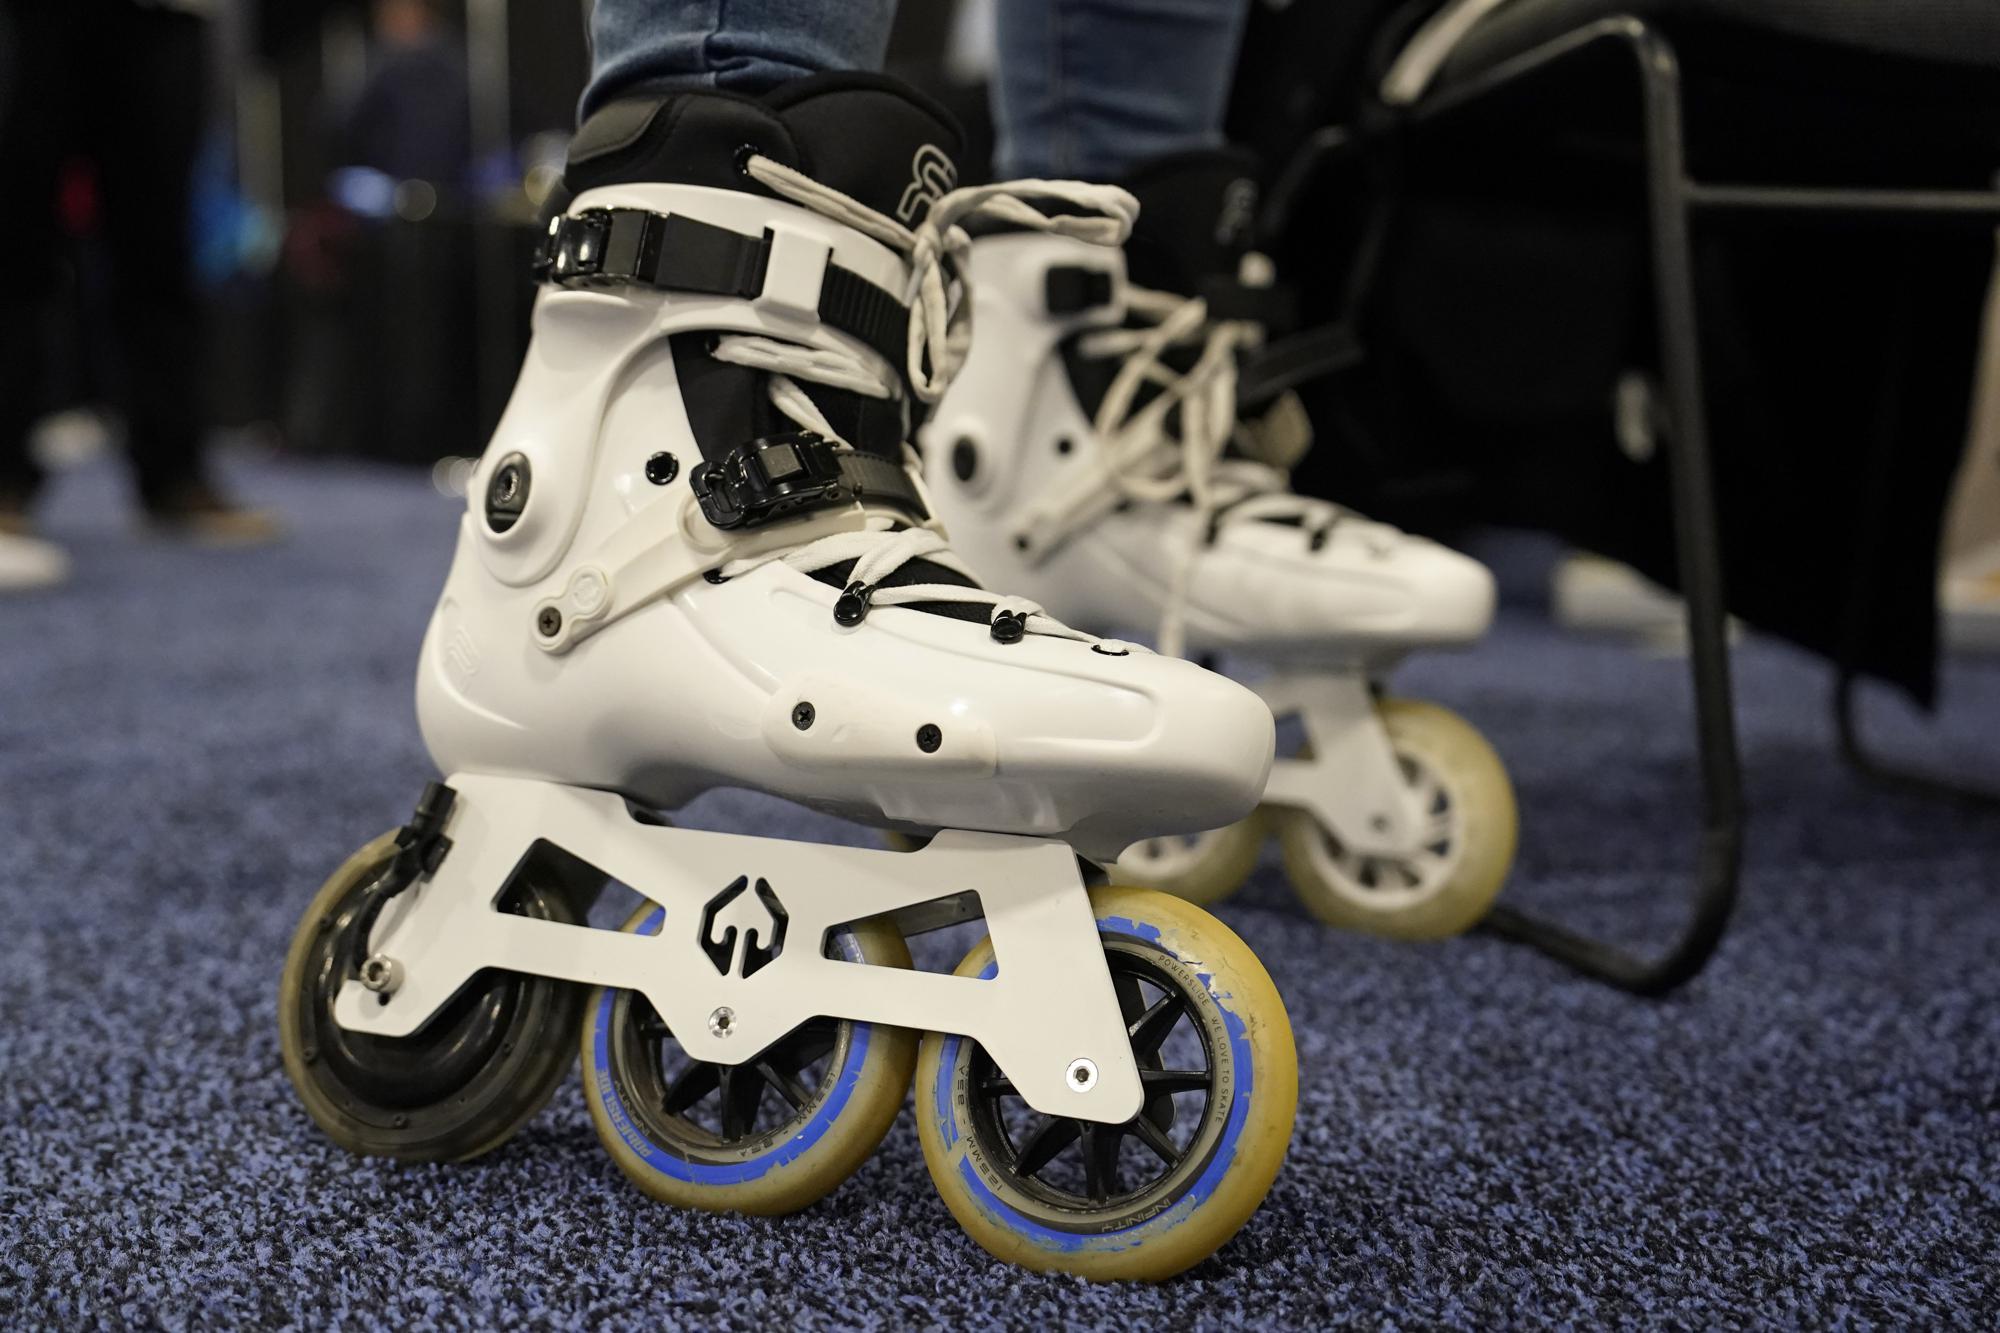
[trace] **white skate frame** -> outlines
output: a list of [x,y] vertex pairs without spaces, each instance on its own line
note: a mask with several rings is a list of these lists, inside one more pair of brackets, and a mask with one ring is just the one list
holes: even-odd
[[1390,858],[1411,856],[1427,842],[1429,812],[1419,806],[1378,715],[1368,673],[1357,668],[1335,672],[1276,676],[1254,686],[1278,719],[1295,713],[1301,718],[1312,748],[1311,758],[1276,758],[1267,785],[1264,804],[1306,810],[1334,835],[1345,848],[1364,856]]
[[[1143,1099],[1139,1075],[1076,857],[1063,842],[947,830],[916,853],[864,849],[642,824],[616,794],[526,779],[460,773],[447,780],[457,795],[444,831],[453,844],[436,873],[389,902],[372,932],[368,954],[393,960],[398,983],[384,995],[351,978],[335,998],[334,1018],[343,1028],[391,1038],[413,1034],[479,970],[495,968],[635,991],[647,997],[692,1059],[728,1065],[742,1064],[809,1019],[822,1016],[964,1035],[978,1041],[1031,1107],[1045,1114],[1121,1124],[1139,1114]],[[977,892],[998,963],[997,975],[985,980],[863,964],[822,956],[826,933],[842,924]],[[545,840],[665,908],[660,934],[643,936],[498,912],[494,904],[531,849]],[[741,877],[769,881],[788,918],[783,951],[746,977],[740,975],[742,940],[725,976],[703,947],[704,912],[721,891]],[[955,914],[932,911],[915,928],[951,923]]]

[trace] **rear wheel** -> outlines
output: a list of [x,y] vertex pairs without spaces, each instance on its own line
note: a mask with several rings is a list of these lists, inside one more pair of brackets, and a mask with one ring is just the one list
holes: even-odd
[[[288,952],[278,1001],[283,1066],[308,1113],[335,1142],[354,1153],[416,1161],[465,1160],[499,1147],[545,1104],[570,1066],[572,1034],[583,1010],[584,990],[568,982],[490,970],[477,975],[416,1033],[396,1039],[346,1031],[332,1019],[333,1000],[348,979],[337,945],[363,906],[367,890],[394,858],[396,833],[390,832],[353,854],[324,885],[303,916]],[[573,923],[576,918],[564,886],[530,866],[511,887],[500,908],[537,919]]]

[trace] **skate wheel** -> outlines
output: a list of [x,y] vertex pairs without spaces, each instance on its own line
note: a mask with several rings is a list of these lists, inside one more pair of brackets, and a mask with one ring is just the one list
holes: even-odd
[[1420,701],[1389,699],[1379,705],[1381,718],[1407,781],[1416,792],[1430,822],[1425,846],[1411,858],[1382,858],[1351,853],[1309,813],[1297,810],[1274,811],[1287,873],[1300,899],[1315,915],[1335,926],[1403,940],[1434,940],[1465,932],[1485,916],[1509,874],[1516,846],[1518,817],[1514,792],[1501,760],[1475,728],[1447,709]]
[[[931,1177],[949,1209],[973,1239],[1002,1261],[1099,1280],[1162,1280],[1206,1259],[1234,1235],[1264,1199],[1286,1154],[1295,1113],[1297,1080],[1292,1032],[1277,990],[1251,950],[1227,927],[1197,907],[1150,890],[1114,887],[1092,890],[1091,904],[1149,1097],[1139,1117],[1121,1126],[1043,1116],[1031,1110],[976,1043],[960,1035],[930,1034],[923,1039],[916,1085],[920,1139]],[[956,969],[959,976],[995,975],[991,941],[981,941]]]
[[[793,1212],[814,1203],[838,1187],[879,1145],[903,1104],[916,1059],[916,1035],[907,1029],[829,1019],[810,1021],[740,1066],[690,1061],[643,994],[599,987],[591,997],[582,1033],[586,1099],[599,1138],[621,1170],[649,1195],[673,1205],[763,1215]],[[833,937],[832,945],[853,962],[908,968],[912,962],[901,933],[885,921],[866,921]],[[664,910],[648,902],[623,926],[628,933],[657,934]]]
[[1205,907],[1221,901],[1240,889],[1254,869],[1267,831],[1258,814],[1222,829],[1188,835],[1171,835],[1137,842],[1109,869],[1117,882],[1154,889]]
[[[395,855],[393,831],[356,852],[327,881],[303,916],[287,954],[279,1000],[281,1051],[286,1072],[309,1114],[338,1145],[358,1154],[416,1161],[466,1160],[502,1145],[548,1101],[572,1059],[570,1037],[581,1014],[584,990],[567,982],[495,971],[482,972],[419,1030],[406,1038],[386,1038],[342,1030],[331,1017],[332,1002],[344,981],[334,954],[345,925],[360,908],[362,894]],[[577,919],[563,889],[533,874],[520,876],[506,905],[524,916],[569,923]]]

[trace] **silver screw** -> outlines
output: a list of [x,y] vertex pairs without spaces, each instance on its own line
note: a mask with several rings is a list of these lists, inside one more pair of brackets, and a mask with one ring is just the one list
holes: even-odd
[[403,967],[398,961],[386,955],[378,954],[367,959],[359,968],[359,978],[364,987],[370,991],[385,995],[391,994],[399,988],[403,980]]
[[1098,1078],[1098,1071],[1095,1063],[1086,1058],[1078,1058],[1070,1064],[1067,1071],[1067,1081],[1072,1090],[1079,1092],[1087,1092],[1094,1088]]
[[734,1017],[733,1010],[726,1006],[717,1008],[709,1017],[708,1025],[711,1034],[719,1038],[726,1038],[734,1032]]

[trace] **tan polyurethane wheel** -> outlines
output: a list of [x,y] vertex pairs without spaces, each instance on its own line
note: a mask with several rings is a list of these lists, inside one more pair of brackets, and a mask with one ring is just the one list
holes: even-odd
[[[337,1144],[358,1154],[418,1161],[464,1161],[497,1148],[544,1106],[570,1066],[572,1036],[582,1009],[584,989],[563,981],[496,971],[480,972],[416,1033],[398,1039],[344,1031],[334,1022],[330,1006],[347,978],[337,954],[343,931],[361,909],[365,892],[394,857],[396,833],[391,830],[355,853],[326,881],[304,914],[290,945],[280,985],[279,1020],[283,1066],[308,1113]],[[562,889],[549,875],[522,875],[501,907],[533,918],[573,923],[577,915]]]
[[1387,698],[1378,709],[1405,778],[1417,795],[1427,820],[1427,839],[1417,854],[1407,858],[1369,857],[1350,852],[1310,813],[1300,810],[1274,811],[1284,863],[1295,892],[1312,913],[1338,927],[1404,940],[1435,940],[1463,933],[1483,919],[1503,887],[1512,865],[1519,831],[1515,792],[1500,759],[1481,733],[1451,711],[1427,702]]
[[[1027,1107],[975,1041],[958,1035],[928,1034],[922,1043],[916,1085],[917,1121],[927,1166],[943,1200],[968,1234],[995,1257],[1033,1269],[1065,1271],[1092,1280],[1162,1280],[1203,1261],[1234,1236],[1265,1198],[1286,1155],[1295,1115],[1297,1080],[1294,1039],[1281,997],[1252,950],[1226,926],[1195,905],[1149,890],[1110,886],[1090,891],[1093,911],[1148,1095],[1140,1115],[1122,1127],[1042,1116]],[[989,939],[974,948],[956,970],[959,976],[989,975],[995,961]]]
[[1136,842],[1108,871],[1114,880],[1120,883],[1151,888],[1202,906],[1217,904],[1240,889],[1255,868],[1268,829],[1259,813],[1221,829],[1189,835],[1169,835]]
[[[649,1195],[673,1205],[769,1216],[800,1210],[832,1192],[877,1148],[902,1106],[916,1059],[917,1034],[906,1029],[823,1018],[804,1025],[741,1066],[723,1066],[690,1061],[641,994],[600,987],[592,993],[581,1032],[586,1100],[599,1138],[621,1170]],[[875,918],[836,935],[830,943],[853,963],[910,968],[908,947],[894,924]],[[647,902],[624,925],[626,932],[655,933],[662,909]]]

